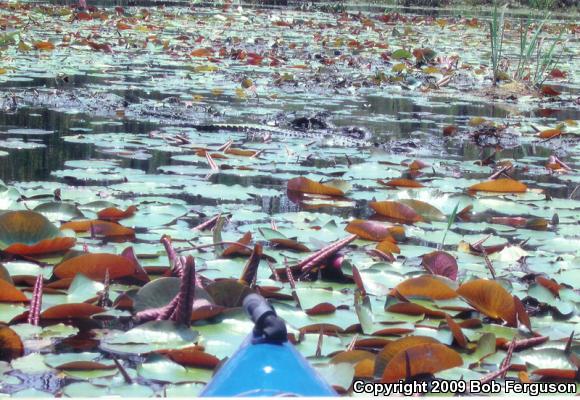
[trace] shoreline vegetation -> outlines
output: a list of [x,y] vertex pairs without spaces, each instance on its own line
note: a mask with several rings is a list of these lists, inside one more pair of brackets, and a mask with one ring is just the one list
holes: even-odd
[[[484,15],[489,16],[493,12],[494,4],[501,5],[508,4],[507,13],[514,16],[525,15],[535,11],[549,10],[556,17],[563,17],[571,19],[577,18],[580,11],[580,3],[576,0],[510,0],[506,1],[486,0],[367,0],[363,1],[341,0],[306,1],[302,0],[239,0],[233,2],[248,6],[272,6],[309,7],[332,11],[341,8],[351,11],[359,10],[364,11],[377,11],[377,8],[384,7],[388,11],[401,8],[408,12],[420,12],[440,14],[454,14],[458,13],[470,15],[471,14],[479,16]],[[211,6],[224,1],[194,0],[194,4]]]

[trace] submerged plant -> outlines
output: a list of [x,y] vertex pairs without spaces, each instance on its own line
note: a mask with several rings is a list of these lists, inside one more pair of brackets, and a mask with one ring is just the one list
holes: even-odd
[[440,250],[443,248],[447,235],[452,225],[455,221],[457,214],[457,213],[459,206],[459,202],[458,202],[452,212],[448,219],[447,226],[445,231],[441,242],[438,248]]
[[[521,81],[527,80],[531,86],[538,87],[542,85],[548,77],[550,72],[558,65],[563,51],[563,45],[557,55],[556,47],[562,36],[562,30],[549,46],[545,47],[547,39],[541,35],[543,29],[552,14],[548,13],[543,19],[539,14],[530,14],[520,21],[518,51],[513,60],[508,60],[507,65],[517,65],[511,76],[514,80]],[[502,60],[505,42],[505,17],[506,5],[499,12],[497,4],[493,11],[491,20],[489,24],[490,30],[491,61],[493,73],[493,82],[494,86],[501,78],[502,73],[508,73],[507,69],[502,72]],[[535,26],[533,32],[529,31]]]
[[547,10],[552,8],[555,4],[555,0],[530,0],[529,4],[531,8],[536,8],[542,10]]
[[[530,83],[536,86],[540,85],[547,79],[549,71],[555,68],[559,62],[563,49],[562,47],[557,57],[555,55],[556,45],[560,41],[563,32],[561,31],[557,38],[553,40],[552,44],[548,48],[544,48],[544,44],[547,39],[540,36],[543,28],[545,24],[550,17],[548,13],[545,18],[540,21],[538,18],[529,16],[520,22],[520,42],[517,67],[514,73],[514,79],[518,80],[522,80],[526,78],[526,72],[530,71],[528,77]],[[535,24],[536,28],[530,36],[530,27]]]
[[505,28],[504,19],[506,9],[505,5],[500,12],[497,5],[495,5],[492,16],[492,19],[489,24],[490,28],[491,59],[493,71],[493,84],[495,85],[499,79],[500,67],[500,63],[503,49]]

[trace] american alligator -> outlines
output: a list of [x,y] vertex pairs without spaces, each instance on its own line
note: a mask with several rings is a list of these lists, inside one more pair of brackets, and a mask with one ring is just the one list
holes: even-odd
[[[326,121],[328,114],[321,113],[308,117],[301,116],[291,119],[286,114],[282,117],[277,116],[272,120],[267,120],[261,123],[226,123],[218,122],[214,123],[196,122],[200,119],[192,119],[187,112],[183,113],[183,108],[170,108],[169,110],[157,109],[143,110],[143,113],[149,117],[157,119],[162,123],[170,123],[171,125],[192,128],[199,131],[210,132],[225,130],[243,132],[254,135],[272,136],[276,138],[285,137],[303,138],[317,140],[326,145],[345,147],[370,147],[374,144],[370,141],[372,134],[366,130],[358,127],[335,127]],[[279,125],[288,126],[286,128]]]
[[367,148],[379,148],[390,153],[409,153],[422,146],[419,140],[412,139],[383,141],[375,143],[370,132],[362,128],[353,126],[341,127],[333,126],[328,120],[330,114],[323,112],[308,116],[282,112],[268,120],[257,123],[233,123],[223,122],[223,115],[210,106],[186,105],[177,97],[167,98],[161,102],[137,97],[128,101],[128,97],[109,92],[89,92],[85,90],[70,90],[48,89],[32,90],[28,89],[17,94],[5,92],[3,104],[0,100],[0,105],[4,110],[13,112],[22,107],[40,107],[67,113],[74,111],[95,117],[123,117],[128,120],[153,122],[158,125],[189,128],[207,132],[222,130],[245,132],[256,135],[261,134],[275,138],[290,137],[311,139],[325,146]]
[[222,130],[226,131],[245,132],[249,134],[254,134],[275,135],[275,137],[284,137],[311,138],[323,146],[336,147],[350,147],[374,149],[378,149],[387,152],[401,154],[409,154],[423,146],[420,139],[410,139],[392,140],[382,143],[375,142],[371,140],[371,133],[358,127],[343,127],[334,129],[330,128],[326,130],[302,131],[283,128],[266,124],[222,123],[216,123],[214,124],[182,124],[178,125],[206,132],[216,132]]
[[13,111],[18,108],[27,106],[38,107],[45,107],[58,111],[68,112],[72,110],[100,117],[109,117],[122,115],[127,119],[153,122],[160,125],[190,128],[200,131],[211,132],[227,130],[257,135],[260,134],[277,138],[286,137],[305,138],[319,141],[324,145],[344,147],[370,147],[374,145],[370,140],[372,135],[366,130],[356,127],[335,127],[326,121],[328,115],[321,113],[306,117],[302,116],[291,118],[287,115],[275,117],[274,121],[269,120],[261,123],[224,123],[220,113],[210,107],[185,105],[179,98],[171,97],[161,102],[138,98],[133,102],[127,102],[126,98],[113,93],[99,92],[90,94],[80,91],[48,90],[23,91],[17,96],[6,96],[4,100],[4,109]]
[[[208,132],[222,130],[245,132],[255,137],[259,135],[276,138],[291,137],[314,140],[325,146],[344,147],[361,147],[365,148],[376,146],[371,140],[373,136],[371,132],[361,127],[355,126],[345,126],[337,127],[330,122],[331,114],[327,110],[310,115],[297,114],[290,112],[281,112],[255,123],[238,123],[220,122],[201,123],[188,117],[188,112],[183,113],[182,108],[176,113],[175,109],[159,109],[148,110],[144,112],[151,117],[158,119],[160,122],[171,121],[173,125],[182,126]],[[221,115],[214,115],[214,119],[219,119]]]
[[323,145],[339,146],[344,147],[372,147],[374,144],[365,137],[358,137],[352,134],[358,132],[354,129],[350,129],[346,128],[334,130],[314,130],[302,131],[283,128],[266,124],[224,123],[217,123],[213,124],[178,124],[184,126],[206,132],[214,132],[222,130],[226,130],[240,132],[245,132],[249,134],[262,134],[266,136],[284,137],[311,138],[314,140],[320,140]]

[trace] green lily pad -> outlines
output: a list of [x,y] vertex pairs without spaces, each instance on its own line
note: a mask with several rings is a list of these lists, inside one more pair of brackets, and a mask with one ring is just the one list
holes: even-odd
[[12,361],[12,368],[19,370],[26,374],[38,374],[43,373],[48,371],[49,369],[44,362],[45,357],[38,353],[32,353]]
[[400,59],[409,59],[413,57],[412,53],[406,50],[402,49],[399,49],[395,51],[391,54],[391,58],[399,60]]
[[197,397],[201,392],[206,385],[203,383],[184,383],[182,384],[173,384],[165,386],[165,394],[167,398],[174,398],[185,397],[189,398],[193,397]]
[[33,210],[42,214],[52,222],[68,221],[74,219],[81,219],[85,217],[83,213],[73,204],[66,203],[60,202],[49,202],[38,205]]
[[54,395],[51,393],[39,390],[33,388],[29,388],[27,389],[21,390],[12,394],[11,396],[17,398],[23,397],[24,398],[54,398]]
[[328,383],[332,386],[336,386],[341,388],[346,391],[350,386],[354,377],[355,369],[353,365],[349,363],[339,363],[337,364],[328,364],[321,366],[314,365],[317,371],[327,383]]
[[541,349],[530,349],[522,351],[518,354],[521,359],[535,368],[539,368],[544,369],[548,368],[561,369],[577,369],[569,359],[567,354],[563,350],[554,348],[543,348]]
[[68,385],[63,388],[63,393],[69,397],[85,397],[89,398],[117,396],[120,397],[151,397],[154,395],[154,391],[149,386],[137,384],[125,384],[114,386],[95,385],[87,382],[76,382]]
[[67,298],[67,302],[72,303],[80,303],[92,298],[96,297],[98,293],[104,289],[104,285],[100,282],[94,281],[88,278],[84,275],[79,273],[75,275],[69,287]]
[[172,383],[199,382],[206,382],[210,380],[212,376],[212,371],[207,369],[199,368],[187,368],[175,363],[164,357],[158,356],[150,356],[147,361],[141,364],[137,368],[138,375],[143,378],[155,381]]
[[181,326],[171,321],[150,321],[136,327],[126,332],[114,334],[112,334],[104,338],[101,344],[101,349],[117,353],[143,354],[162,349],[176,349],[191,346],[197,341],[198,335],[196,331],[185,326]]

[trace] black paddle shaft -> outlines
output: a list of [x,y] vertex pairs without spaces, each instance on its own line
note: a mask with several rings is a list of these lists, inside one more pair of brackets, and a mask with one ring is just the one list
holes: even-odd
[[287,330],[284,321],[276,315],[274,308],[270,305],[268,301],[258,294],[251,294],[246,296],[243,302],[243,307],[254,323],[253,338],[253,343],[282,343],[287,341]]

